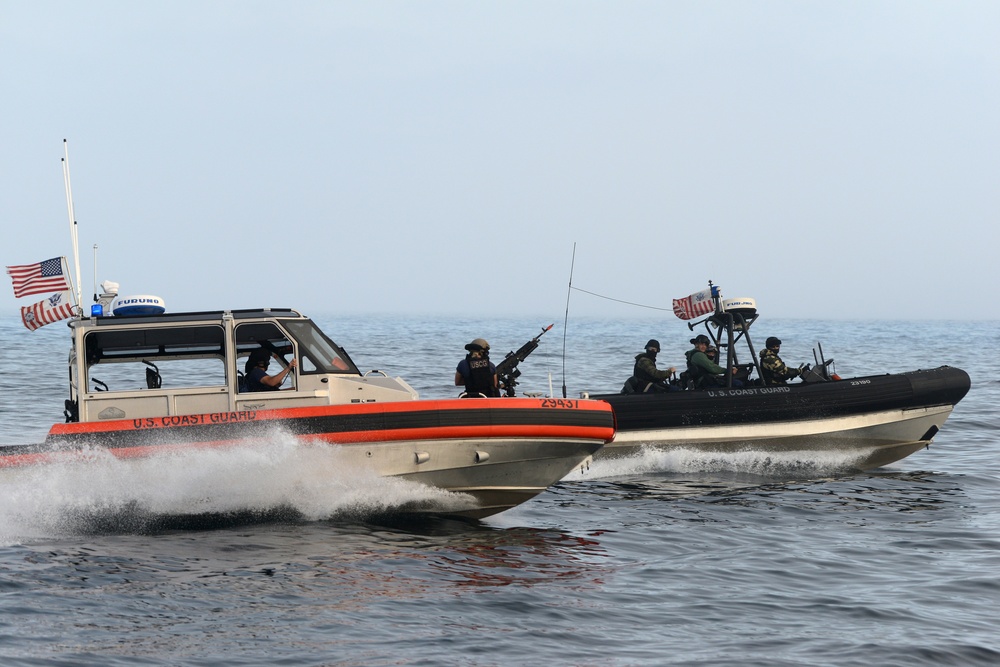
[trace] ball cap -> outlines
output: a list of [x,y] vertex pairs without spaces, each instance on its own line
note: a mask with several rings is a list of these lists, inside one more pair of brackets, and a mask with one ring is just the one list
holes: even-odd
[[767,348],[777,347],[782,344],[781,340],[776,337],[767,337],[765,344]]
[[709,338],[704,334],[700,334],[694,338],[689,341],[693,344],[698,344],[702,343],[706,344],[710,344]]
[[650,339],[646,344],[644,348],[648,350],[652,348],[658,351],[660,350],[660,345],[658,341],[654,339]]

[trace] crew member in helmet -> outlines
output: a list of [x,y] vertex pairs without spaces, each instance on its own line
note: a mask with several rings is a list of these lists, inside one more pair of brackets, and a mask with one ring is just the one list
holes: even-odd
[[[687,372],[696,389],[727,386],[725,374],[737,375],[738,369],[734,367],[728,370],[709,359],[706,352],[711,343],[710,339],[703,333],[690,340],[694,347],[685,353],[687,361]],[[731,383],[733,387],[742,386],[742,382],[734,378]]]
[[464,347],[469,352],[464,359],[458,363],[455,375],[455,386],[465,386],[465,397],[495,397],[499,396],[498,382],[495,365],[489,360],[489,351],[490,347],[487,341],[481,338],[477,338]]
[[793,379],[801,374],[801,368],[788,368],[779,356],[781,340],[773,336],[766,339],[765,344],[766,348],[760,355],[761,374],[765,385],[784,385],[787,380]]
[[680,387],[669,384],[670,380],[676,372],[676,367],[670,367],[665,370],[659,370],[656,366],[656,356],[660,350],[660,343],[654,339],[650,339],[646,344],[644,351],[636,356],[632,377],[628,380],[623,388],[622,393],[634,393],[679,391]]
[[294,357],[286,367],[274,375],[268,375],[267,370],[272,354],[266,349],[262,347],[251,352],[245,365],[245,373],[246,391],[252,392],[257,391],[275,391],[280,389],[281,385],[297,365],[297,361]]

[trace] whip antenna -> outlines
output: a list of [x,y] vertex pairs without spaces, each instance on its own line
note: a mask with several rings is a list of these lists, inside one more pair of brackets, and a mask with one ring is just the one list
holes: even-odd
[[70,292],[76,296],[76,306],[81,307],[81,295],[80,266],[78,236],[78,228],[73,204],[71,188],[69,165],[68,142],[64,138],[64,156],[62,160],[63,164],[64,181],[66,193],[68,214],[70,225],[71,238],[73,246],[75,268],[76,286],[75,292]]
[[563,374],[562,393],[563,398],[567,397],[565,365],[566,359],[566,336],[568,321],[568,313],[570,297],[572,290],[572,283],[573,271],[575,263],[575,252],[576,244],[574,241],[571,263],[571,269],[567,296],[566,309],[564,321],[563,348],[562,357],[562,370]]

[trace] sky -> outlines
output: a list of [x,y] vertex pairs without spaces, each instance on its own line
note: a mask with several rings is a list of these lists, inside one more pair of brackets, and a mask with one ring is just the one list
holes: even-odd
[[[70,2],[0,0],[0,263],[14,266],[65,254],[75,265],[62,161],[68,147],[84,306],[90,307],[96,281],[116,280],[123,295],[158,295],[173,311],[287,306],[309,313],[413,315],[647,317],[713,282],[726,298],[753,298],[768,317],[851,319],[1000,319],[997,223],[1000,219],[1000,2],[986,1],[715,1],[287,2],[232,1]],[[41,297],[14,298],[11,289],[0,289],[0,315],[12,315]]]

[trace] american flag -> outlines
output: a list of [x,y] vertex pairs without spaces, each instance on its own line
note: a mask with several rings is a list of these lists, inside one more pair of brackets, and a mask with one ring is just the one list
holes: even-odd
[[74,314],[73,307],[70,302],[70,292],[59,292],[28,307],[21,307],[22,322],[30,330],[35,330],[47,324],[72,317]]
[[70,286],[63,271],[63,257],[57,257],[33,264],[12,266],[5,267],[12,279],[15,298],[41,293],[70,290]]
[[673,300],[673,311],[677,317],[684,320],[688,320],[702,315],[706,315],[713,312],[716,308],[712,297],[717,295],[717,288],[713,286],[711,288],[694,293],[685,298]]

